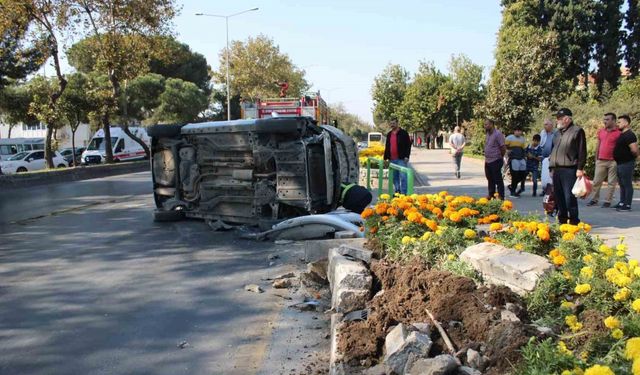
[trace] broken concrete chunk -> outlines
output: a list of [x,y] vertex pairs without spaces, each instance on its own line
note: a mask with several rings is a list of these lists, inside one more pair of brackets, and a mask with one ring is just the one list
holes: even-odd
[[330,356],[330,373],[332,374],[337,373],[338,363],[344,358],[344,353],[338,351],[338,336],[341,330],[345,323],[343,321],[343,315],[339,313],[335,313],[331,315],[331,333]]
[[340,239],[318,240],[310,240],[304,242],[305,250],[305,261],[309,262],[323,259],[327,259],[329,249],[338,247],[343,244],[346,244],[358,247],[363,247],[367,239],[363,238],[356,238],[352,239]]
[[412,323],[413,328],[422,333],[429,335],[431,334],[431,327],[429,323]]
[[354,310],[363,309],[369,298],[370,290],[372,282],[372,277],[367,267],[360,261],[356,261],[348,259],[339,253],[337,249],[331,249],[329,253],[328,273],[328,277],[332,294],[332,308],[337,312],[347,313]]
[[291,280],[287,278],[282,278],[284,279],[277,279],[273,282],[272,286],[277,289],[280,289],[289,288],[292,284]]
[[458,363],[454,357],[450,355],[439,355],[433,358],[419,359],[413,363],[410,367],[406,369],[405,375],[453,375],[458,367]]
[[372,258],[373,252],[360,247],[349,245],[343,244],[338,247],[338,253],[344,256],[350,256],[357,259],[361,260],[368,264],[370,264]]
[[504,321],[516,322],[520,322],[520,320],[512,311],[506,310],[501,310],[501,320]]
[[379,364],[366,370],[361,374],[366,375],[391,375],[393,370],[386,365],[384,364]]
[[249,285],[245,285],[244,290],[256,293],[263,293],[264,291],[261,287],[256,284],[247,284]]
[[482,373],[478,370],[470,367],[464,366],[460,366],[457,370],[457,375],[482,375]]
[[334,238],[336,239],[340,239],[355,238],[358,236],[355,232],[349,231],[338,231],[334,233]]
[[540,256],[507,248],[500,245],[489,243],[481,243],[469,247],[460,255],[460,259],[468,263],[475,269],[481,273],[485,281],[492,284],[501,285],[505,285],[518,294],[523,295],[533,290],[541,277],[548,272],[554,269],[554,266],[546,259]]
[[307,266],[307,272],[311,273],[314,277],[315,275],[319,281],[327,281],[327,274],[328,260],[324,260],[320,260],[308,263]]
[[477,369],[483,369],[485,364],[485,362],[482,355],[477,351],[472,349],[468,349],[466,354],[467,356],[467,364],[471,367]]
[[429,336],[419,332],[409,332],[404,324],[398,324],[387,336],[385,340],[385,352],[384,363],[394,371],[399,374],[403,373],[410,356],[414,356],[417,358],[426,358],[432,345],[432,342]]

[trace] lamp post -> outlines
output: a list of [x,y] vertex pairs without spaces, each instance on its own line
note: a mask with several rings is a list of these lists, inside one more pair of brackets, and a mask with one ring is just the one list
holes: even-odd
[[459,109],[457,109],[455,110],[456,118],[456,126],[459,126],[459,118],[458,120],[459,113]]
[[226,75],[227,97],[227,121],[231,120],[230,95],[230,81],[229,62],[230,58],[229,41],[229,18],[249,12],[256,11],[260,8],[256,7],[251,9],[246,10],[229,15],[223,15],[200,13],[196,13],[195,16],[206,16],[211,17],[224,18],[226,23]]

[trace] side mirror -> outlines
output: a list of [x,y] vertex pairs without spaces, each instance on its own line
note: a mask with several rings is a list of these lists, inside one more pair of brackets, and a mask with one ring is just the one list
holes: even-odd
[[29,158],[25,161],[30,162],[34,159],[30,157],[31,158]]

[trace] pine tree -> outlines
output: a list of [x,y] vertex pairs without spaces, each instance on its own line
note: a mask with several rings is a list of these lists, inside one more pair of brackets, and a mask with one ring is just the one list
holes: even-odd
[[636,77],[640,70],[640,21],[639,12],[640,12],[638,0],[628,0],[628,8],[625,19],[627,34],[625,42],[625,57],[626,65],[629,70],[632,77]]
[[595,17],[595,33],[596,37],[594,58],[597,64],[598,69],[596,79],[597,88],[602,92],[603,85],[606,81],[610,89],[614,89],[618,86],[620,75],[620,62],[622,55],[621,50],[623,39],[622,23],[623,15],[621,11],[623,0],[599,0],[597,3],[597,9]]

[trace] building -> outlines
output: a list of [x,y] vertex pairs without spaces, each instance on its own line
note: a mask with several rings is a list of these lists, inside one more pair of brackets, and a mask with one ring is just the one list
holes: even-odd
[[[32,125],[27,125],[21,124],[13,127],[11,131],[11,138],[45,138],[47,130],[46,125],[42,124]],[[87,146],[94,133],[89,124],[81,124],[78,128],[75,134],[75,141],[76,147]],[[72,146],[71,136],[72,134],[70,126],[66,126],[56,130],[54,134],[57,141],[57,145],[58,149],[66,148]],[[4,139],[9,137],[9,126],[5,124],[0,124],[0,138]]]

